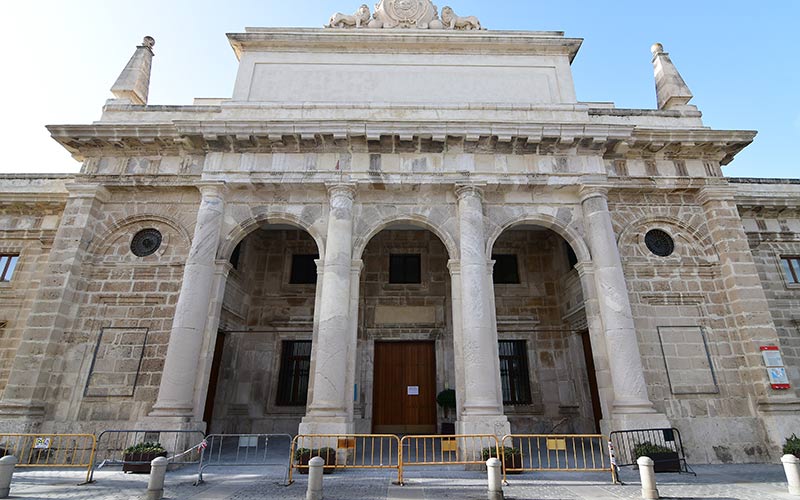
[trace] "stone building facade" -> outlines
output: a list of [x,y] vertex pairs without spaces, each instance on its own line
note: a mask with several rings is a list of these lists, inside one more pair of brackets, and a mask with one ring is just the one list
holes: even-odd
[[[478,20],[429,3],[382,0],[374,13],[336,14],[327,29],[252,29],[228,36],[240,64],[232,99],[199,99],[191,106],[147,105],[154,40],[146,37],[118,79],[98,123],[49,126],[52,136],[83,163],[80,174],[60,176],[5,175],[0,178],[0,409],[3,430],[86,431],[137,426],[235,432],[347,433],[358,432],[437,432],[442,423],[453,423],[458,433],[581,432],[672,426],[679,428],[693,462],[764,461],[779,455],[778,444],[800,426],[800,222],[798,181],[724,178],[721,168],[754,139],[755,132],[709,129],[691,100],[692,94],[661,45],[652,46],[658,109],[619,109],[610,104],[577,101],[570,66],[582,42],[557,32],[486,31]],[[762,356],[762,347],[781,349],[790,388],[774,388]],[[452,412],[436,405],[436,394],[454,388],[458,407]]]

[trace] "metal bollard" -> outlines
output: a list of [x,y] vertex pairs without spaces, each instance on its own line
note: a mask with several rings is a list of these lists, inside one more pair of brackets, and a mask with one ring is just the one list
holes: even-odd
[[652,459],[648,457],[639,457],[637,461],[639,469],[642,487],[642,498],[646,500],[655,500],[659,499],[659,494],[657,488],[654,469],[654,463]]
[[18,462],[17,458],[12,455],[7,455],[0,458],[0,498],[8,498],[10,491],[10,487],[15,467]]
[[486,461],[488,480],[488,500],[503,500],[504,496],[502,488],[502,482],[501,463],[498,458],[490,458]]
[[157,457],[151,461],[151,469],[146,498],[148,500],[162,500],[164,493],[164,488],[165,478],[168,461],[165,457]]
[[789,493],[795,496],[800,496],[800,459],[793,455],[789,454],[782,456],[781,460],[783,464],[788,483]]
[[314,457],[309,462],[308,487],[307,489],[306,500],[323,500],[323,467],[325,463],[324,459],[320,457]]

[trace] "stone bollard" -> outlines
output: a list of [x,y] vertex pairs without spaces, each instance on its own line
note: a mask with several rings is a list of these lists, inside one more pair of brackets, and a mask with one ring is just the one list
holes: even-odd
[[17,458],[11,454],[0,458],[0,498],[8,498],[10,491],[10,487],[15,467],[18,462]]
[[659,499],[659,494],[657,488],[654,469],[654,463],[652,459],[648,457],[639,457],[637,461],[639,469],[642,487],[642,498],[646,500],[655,500]]
[[164,457],[157,457],[151,461],[151,469],[146,498],[148,500],[162,500],[164,493],[164,486],[168,460]]
[[488,500],[503,500],[504,496],[502,488],[502,482],[501,463],[498,458],[489,458],[486,463],[488,478]]
[[781,460],[783,464],[788,483],[789,492],[791,495],[800,496],[800,459],[793,455],[789,454],[782,456]]
[[323,467],[326,461],[321,457],[313,457],[309,462],[308,487],[307,489],[306,500],[323,500]]

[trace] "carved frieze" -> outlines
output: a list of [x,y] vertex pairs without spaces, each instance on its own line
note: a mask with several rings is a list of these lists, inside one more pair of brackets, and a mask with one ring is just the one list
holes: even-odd
[[456,15],[452,8],[446,6],[442,10],[442,16],[440,20],[437,7],[429,0],[381,0],[375,6],[375,13],[371,14],[368,5],[363,5],[352,15],[336,13],[330,18],[327,28],[350,28],[395,29],[399,28],[422,29],[478,30],[483,29],[478,19],[474,16],[462,17]]

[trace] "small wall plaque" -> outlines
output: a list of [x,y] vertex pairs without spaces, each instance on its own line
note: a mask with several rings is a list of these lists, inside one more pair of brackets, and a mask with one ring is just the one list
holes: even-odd
[[419,394],[419,386],[407,386],[407,394],[410,396],[418,396]]

